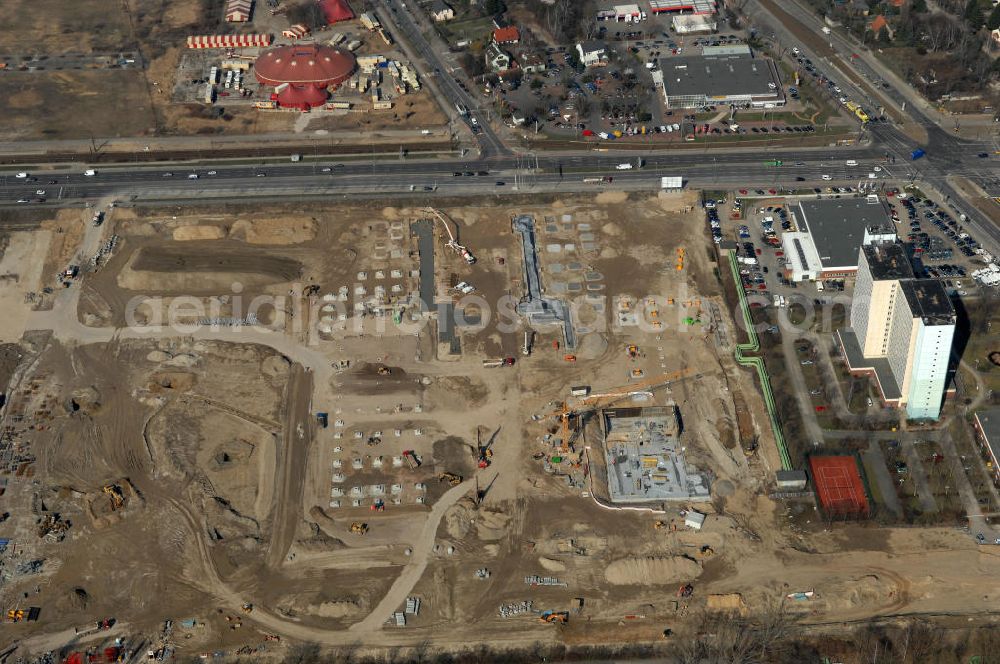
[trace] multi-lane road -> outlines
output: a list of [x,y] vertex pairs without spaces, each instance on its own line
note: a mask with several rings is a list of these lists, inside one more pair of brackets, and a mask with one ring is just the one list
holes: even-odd
[[[826,151],[806,150],[773,150],[766,156],[781,159],[784,165],[775,167],[760,153],[710,154],[685,152],[665,154],[615,155],[603,153],[529,156],[466,160],[337,161],[275,165],[110,167],[100,168],[95,176],[57,171],[29,172],[31,181],[8,174],[0,176],[0,201],[8,203],[45,197],[46,204],[112,196],[122,199],[199,198],[207,194],[247,188],[262,197],[284,191],[315,188],[318,193],[342,188],[359,191],[402,192],[415,190],[444,191],[491,189],[498,193],[544,186],[570,188],[598,176],[614,178],[613,184],[644,182],[658,184],[659,176],[680,176],[693,186],[710,186],[714,184],[786,187],[802,186],[804,182],[822,181],[822,175],[829,175],[834,181],[854,183],[865,178],[873,165],[882,163],[879,151],[863,147]],[[854,168],[844,165],[847,159],[857,160],[860,165]],[[619,166],[628,163],[632,168],[620,171]]]
[[[730,187],[799,188],[821,184],[858,184],[879,164],[883,169],[877,182],[912,182],[933,187],[970,217],[965,224],[983,245],[1000,254],[1000,229],[971,205],[966,205],[949,178],[962,175],[992,195],[1000,195],[1000,174],[990,141],[964,141],[941,129],[914,104],[905,110],[928,131],[928,144],[921,146],[890,123],[870,123],[857,147],[728,149],[627,152],[592,151],[561,154],[513,155],[470,94],[453,76],[446,47],[433,35],[421,10],[402,0],[387,0],[377,9],[382,22],[397,36],[452,119],[471,126],[476,118],[479,154],[471,159],[340,160],[255,166],[216,164],[103,167],[92,177],[57,169],[33,168],[32,181],[15,178],[13,172],[0,176],[0,205],[26,205],[74,204],[87,199],[112,197],[121,200],[169,200],[244,199],[285,196],[421,192],[427,194],[542,192],[584,189],[594,177],[614,178],[613,187],[656,188],[660,175],[681,176],[691,187]],[[835,69],[845,64],[827,62],[800,44],[801,50],[822,68],[829,67],[848,96],[865,99],[869,92]],[[788,46],[796,42],[786,27],[771,18],[776,37]],[[917,147],[925,147],[928,156],[918,161],[909,161],[909,153]],[[617,165],[628,162],[636,166],[641,156],[645,167],[618,171]],[[903,97],[898,90],[879,91],[894,99]],[[767,165],[772,158],[784,161],[781,167]],[[459,115],[458,106],[469,109],[469,118]],[[858,160],[858,168],[846,167],[846,160]],[[983,151],[992,154],[987,160],[976,156]]]
[[[833,60],[811,49],[810,45],[797,40],[791,28],[775,18],[756,0],[751,0],[747,8],[783,48],[795,46],[822,71],[835,80],[845,96],[857,100],[871,109],[878,108],[882,97],[896,107],[897,112],[908,117],[927,133],[927,143],[920,144],[888,122],[872,122],[866,128],[867,139],[874,148],[895,158],[896,175],[920,185],[929,185],[967,216],[965,224],[979,241],[994,251],[1000,247],[1000,228],[975,207],[966,203],[950,179],[956,176],[967,178],[990,196],[1000,196],[1000,162],[993,153],[996,149],[993,138],[965,140],[943,129],[923,111],[921,104],[906,103],[912,94],[897,77],[889,75],[882,77],[865,62],[858,66],[858,59],[851,57],[856,48],[835,31],[823,38],[836,56]],[[816,35],[824,25],[820,18],[795,2],[781,3],[781,9]],[[918,161],[909,161],[909,154],[918,147],[926,150],[926,156]],[[882,79],[885,83],[876,90],[872,78]],[[987,153],[987,158],[979,158],[980,153]]]
[[[378,17],[396,34],[405,37],[402,43],[408,54],[443,102],[445,113],[458,122],[469,122],[469,131],[475,131],[482,159],[494,155],[510,155],[509,151],[491,125],[489,116],[479,111],[479,100],[474,99],[457,81],[455,77],[464,75],[459,68],[447,65],[444,61],[447,51],[446,46],[440,43],[431,44],[425,36],[421,28],[421,22],[426,20],[426,15],[414,16],[413,2],[408,4],[402,0],[386,0],[386,7],[377,9]],[[459,106],[468,110],[465,114],[459,113]]]

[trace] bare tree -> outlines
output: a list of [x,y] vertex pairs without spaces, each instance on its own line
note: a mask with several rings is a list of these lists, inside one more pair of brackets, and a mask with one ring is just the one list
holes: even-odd
[[791,647],[791,620],[779,601],[764,606],[760,614],[747,618],[717,613],[706,613],[695,623],[701,625],[698,637],[678,640],[674,652],[680,664],[767,664],[786,661]]

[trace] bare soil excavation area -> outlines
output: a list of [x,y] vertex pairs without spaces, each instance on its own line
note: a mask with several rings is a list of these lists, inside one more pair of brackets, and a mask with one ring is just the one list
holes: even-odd
[[[278,660],[290,645],[307,642],[384,654],[393,646],[455,651],[476,643],[501,649],[541,642],[577,645],[648,642],[661,647],[665,627],[688,639],[713,612],[758,616],[793,592],[816,591],[810,600],[784,602],[790,618],[816,630],[881,616],[950,615],[980,622],[996,607],[992,592],[1000,561],[954,531],[824,523],[810,501],[770,499],[777,455],[753,376],[735,366],[731,351],[740,334],[722,299],[717,260],[693,194],[454,201],[434,213],[416,205],[308,204],[223,209],[114,208],[101,228],[86,226],[71,252],[45,243],[38,255],[84,265],[79,277],[41,298],[11,301],[10,313],[25,320],[0,357],[5,381],[2,523],[5,610],[39,608],[38,620],[5,624],[6,641],[21,655],[72,651],[122,638],[124,646],[196,657],[205,651]],[[677,406],[686,461],[709,479],[708,500],[611,505],[597,411],[572,418],[571,447],[563,450],[558,411],[578,385],[610,397],[605,406]],[[559,325],[538,326],[524,355],[524,320],[493,303],[525,295],[521,242],[510,221],[518,214],[533,215],[544,292],[575,302],[576,346],[568,348]],[[182,297],[202,305],[209,318],[244,321],[188,328],[150,324],[152,308]],[[272,305],[254,322],[246,322],[250,300],[265,296]],[[707,514],[702,530],[685,528],[682,509]],[[471,265],[446,245],[450,233],[478,259]],[[57,269],[45,269],[30,288],[52,287]],[[539,621],[544,611],[569,612],[566,625]],[[414,302],[422,286],[432,292],[429,313]],[[464,322],[446,325],[448,307],[467,314]],[[483,360],[514,357],[514,366],[490,368]],[[109,633],[92,628],[108,616],[118,621]],[[627,311],[641,311],[646,324],[626,324]],[[430,227],[433,264],[419,236]],[[409,598],[420,599],[419,612],[404,612]],[[114,233],[115,246],[89,261]],[[756,452],[743,452],[749,437],[760,441]],[[126,326],[135,298],[145,299]]]

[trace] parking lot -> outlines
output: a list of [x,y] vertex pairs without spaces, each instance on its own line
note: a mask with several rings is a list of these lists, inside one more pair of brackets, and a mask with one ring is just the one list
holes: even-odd
[[[845,290],[845,279],[830,279],[815,283],[807,282],[794,283],[784,277],[786,259],[781,246],[781,233],[798,231],[793,205],[805,198],[851,197],[861,195],[856,188],[847,186],[807,189],[789,196],[776,189],[741,189],[723,197],[705,199],[706,218],[715,243],[727,240],[735,241],[743,288],[747,293],[759,296],[751,300],[751,306],[772,306],[787,307],[794,293],[818,299],[826,292]],[[951,296],[974,297],[982,286],[968,276],[993,258],[981,250],[978,242],[963,228],[960,216],[922,194],[887,187],[883,195],[886,209],[900,239],[912,246],[919,276],[941,280]]]
[[638,135],[657,142],[675,142],[695,140],[705,137],[745,136],[749,138],[806,136],[820,130],[811,119],[827,115],[814,105],[812,98],[800,97],[799,90],[791,81],[785,80],[787,105],[779,109],[735,111],[728,106],[709,106],[687,109],[666,109],[661,88],[655,87],[653,75],[665,58],[700,54],[703,47],[747,44],[746,34],[730,31],[708,35],[678,35],[673,32],[670,16],[653,15],[640,22],[595,21],[593,36],[607,47],[607,62],[601,66],[585,67],[581,64],[574,44],[545,46],[539,51],[547,69],[543,72],[529,72],[499,80],[488,76],[482,94],[492,98],[511,113],[509,125],[538,123],[537,129],[554,138],[600,137],[604,140]]

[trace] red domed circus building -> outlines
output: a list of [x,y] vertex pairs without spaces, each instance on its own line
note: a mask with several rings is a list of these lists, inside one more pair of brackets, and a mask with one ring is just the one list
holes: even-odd
[[303,110],[322,105],[327,101],[327,87],[337,87],[355,72],[356,60],[353,54],[345,50],[316,44],[295,44],[275,48],[262,53],[254,64],[254,75],[261,84],[278,88],[271,98],[283,107],[298,108]]

